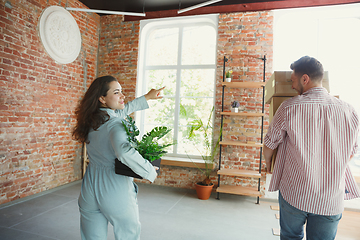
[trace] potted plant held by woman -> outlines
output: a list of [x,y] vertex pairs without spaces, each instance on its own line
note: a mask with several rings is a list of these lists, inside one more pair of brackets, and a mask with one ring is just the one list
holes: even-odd
[[[149,161],[152,165],[156,166],[160,169],[161,157],[167,153],[166,148],[170,146],[175,144],[175,142],[166,144],[160,144],[159,140],[169,133],[172,130],[165,126],[161,126],[153,128],[150,132],[144,134],[140,141],[137,139],[140,133],[140,132],[136,126],[134,120],[130,116],[126,116],[126,120],[123,121],[123,125],[127,133],[129,141],[132,147],[138,151],[143,158]],[[129,176],[137,178],[142,179],[142,177],[133,172],[130,168],[125,165],[118,160],[115,160],[115,172],[118,174]],[[158,174],[160,170],[157,170]]]
[[204,141],[204,148],[203,152],[198,149],[204,162],[205,169],[200,168],[193,160],[193,162],[197,167],[204,175],[205,178],[202,181],[195,184],[198,198],[203,200],[207,200],[210,196],[214,185],[211,181],[210,176],[214,169],[215,158],[219,150],[219,145],[222,132],[222,128],[220,129],[220,133],[217,141],[214,141],[213,135],[212,118],[214,110],[214,106],[206,123],[204,123],[201,119],[197,119],[189,123],[190,129],[188,135],[188,139],[193,141],[197,135]]

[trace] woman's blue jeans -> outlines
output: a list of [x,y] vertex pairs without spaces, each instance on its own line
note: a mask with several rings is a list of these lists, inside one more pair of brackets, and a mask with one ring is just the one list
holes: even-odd
[[318,215],[302,211],[292,206],[283,199],[279,190],[280,221],[280,240],[299,240],[303,239],[304,235],[304,225],[306,222],[306,240],[334,240],[336,235],[337,229],[338,224],[342,216],[342,214],[331,216]]

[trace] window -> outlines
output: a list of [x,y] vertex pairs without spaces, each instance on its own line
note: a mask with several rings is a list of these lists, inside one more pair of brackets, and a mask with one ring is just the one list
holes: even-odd
[[166,87],[164,91],[164,99],[157,101],[150,101],[150,110],[142,111],[136,115],[136,121],[141,133],[146,132],[158,125],[164,125],[173,129],[172,133],[166,141],[176,140],[177,144],[168,149],[169,156],[178,157],[185,157],[189,155],[199,155],[198,149],[203,148],[199,137],[197,148],[194,148],[194,144],[186,141],[186,137],[188,129],[188,123],[197,118],[206,121],[214,105],[216,62],[216,48],[218,15],[205,15],[207,16],[187,17],[140,21],[140,50],[137,86],[137,96],[143,95],[152,88]]

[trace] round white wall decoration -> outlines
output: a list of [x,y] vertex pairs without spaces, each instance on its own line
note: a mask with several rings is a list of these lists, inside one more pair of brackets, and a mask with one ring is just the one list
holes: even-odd
[[81,48],[81,38],[80,31],[76,22],[72,15],[68,11],[61,7],[57,6],[50,6],[44,10],[40,18],[39,25],[40,38],[43,45],[46,51],[50,56],[53,59],[58,63],[65,64],[73,62],[78,56],[80,52]]

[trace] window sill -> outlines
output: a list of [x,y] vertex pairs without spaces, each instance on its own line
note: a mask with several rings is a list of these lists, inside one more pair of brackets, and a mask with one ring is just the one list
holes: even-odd
[[[174,166],[185,167],[192,168],[196,168],[198,167],[202,169],[205,169],[205,164],[203,160],[195,160],[191,161],[190,159],[178,158],[172,157],[168,157],[164,156],[161,160],[161,165]],[[211,168],[213,169],[215,168],[215,164],[212,164]]]

